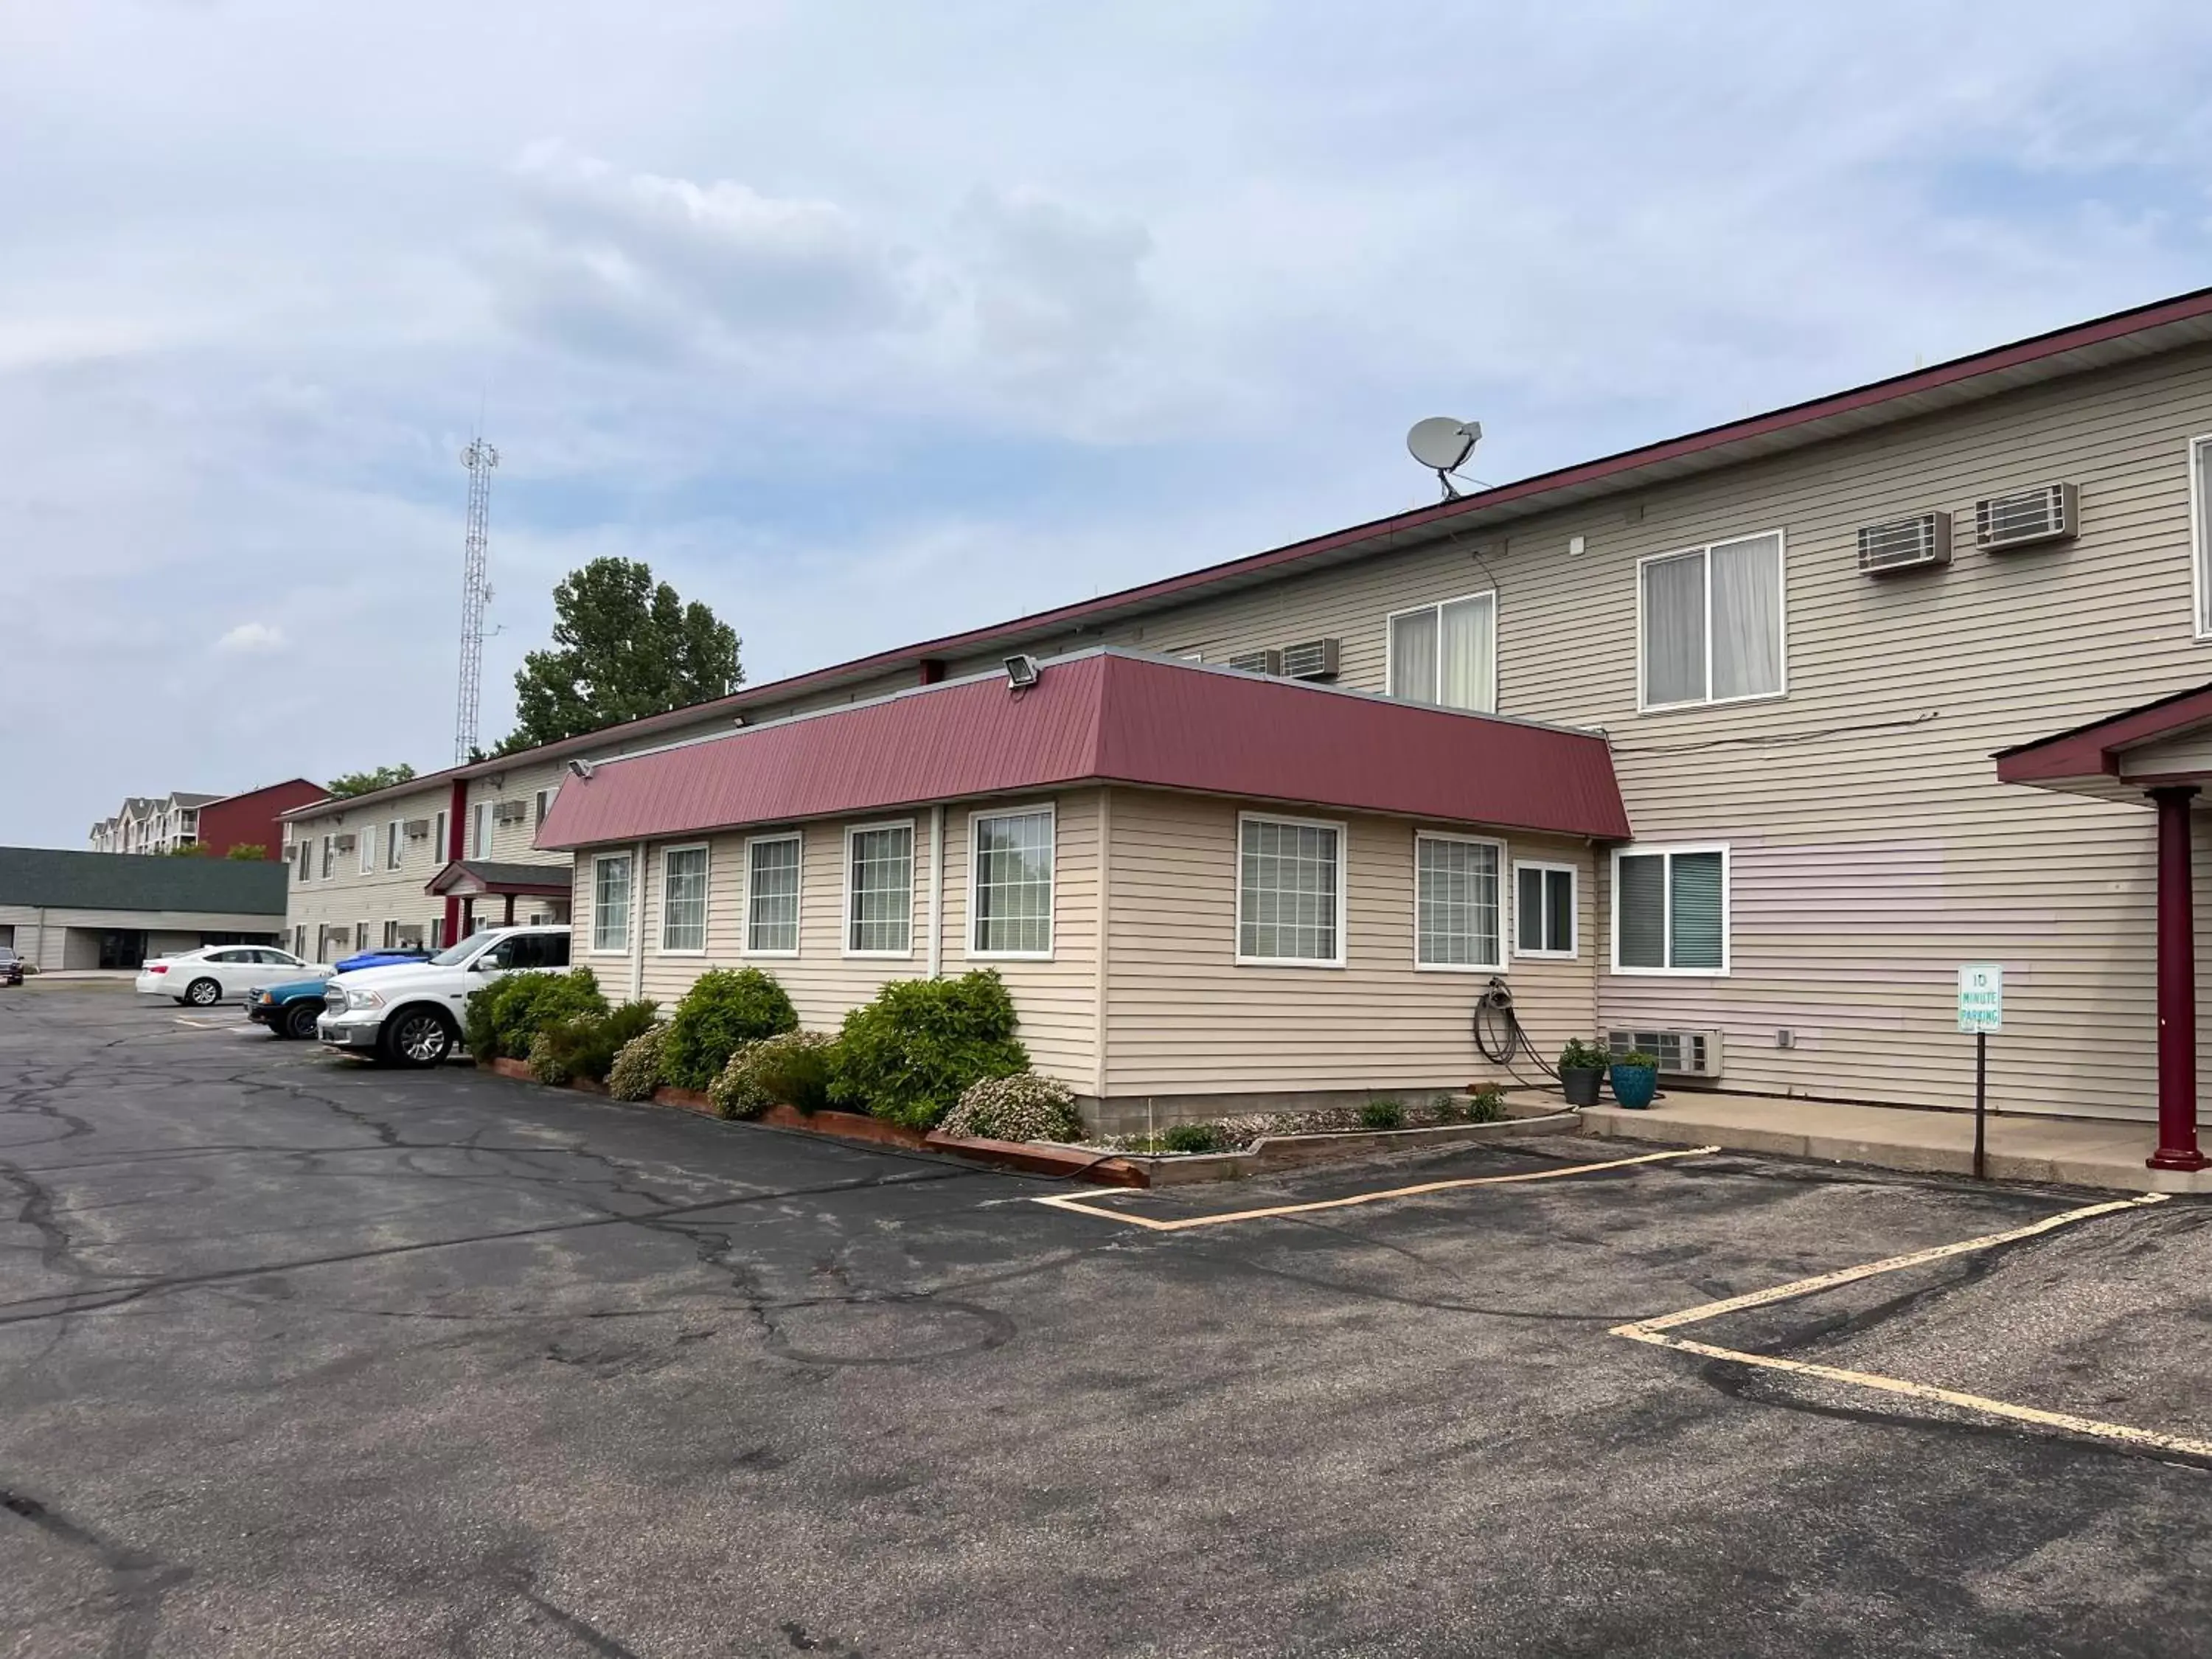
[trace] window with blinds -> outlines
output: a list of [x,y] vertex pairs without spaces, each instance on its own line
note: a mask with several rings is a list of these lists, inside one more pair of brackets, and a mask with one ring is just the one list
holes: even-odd
[[747,848],[746,953],[768,956],[796,956],[799,950],[801,837],[796,834],[751,839]]
[[2197,630],[2199,637],[2212,637],[2212,434],[2193,440],[2191,446],[2191,507],[2197,614]]
[[1416,836],[1416,963],[1420,968],[1498,971],[1503,967],[1501,940],[1501,847],[1494,842],[1423,834]]
[[856,956],[903,956],[910,953],[913,864],[913,827],[909,822],[896,824],[854,828],[848,831],[847,931],[846,953]]
[[1336,823],[1245,816],[1240,819],[1237,958],[1240,963],[1342,966],[1343,829]]
[[672,953],[704,953],[707,942],[708,894],[708,848],[703,845],[668,849],[663,855],[661,951]]
[[1613,861],[1613,969],[1624,973],[1717,975],[1729,971],[1729,870],[1726,848],[1704,847],[1616,852]]
[[970,955],[1048,958],[1054,949],[1052,930],[1054,815],[1050,806],[1012,813],[975,815],[973,823]]
[[1786,690],[1783,535],[1777,532],[1643,560],[1639,568],[1641,707],[1645,710],[1777,696]]
[[620,953],[628,951],[632,879],[631,854],[599,855],[592,862],[592,950],[596,952]]

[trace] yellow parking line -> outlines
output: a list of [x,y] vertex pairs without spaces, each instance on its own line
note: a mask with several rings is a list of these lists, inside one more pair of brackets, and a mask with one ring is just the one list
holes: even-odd
[[1589,1164],[1504,1175],[1437,1181],[1323,1200],[1245,1210],[1222,1214],[1163,1220],[1113,1210],[1097,1208],[1083,1194],[1053,1194],[1033,1199],[1037,1203],[1157,1231],[1170,1232],[1255,1219],[1317,1212],[1467,1188],[1536,1182],[1711,1153],[1720,1150],[1717,1146],[1672,1150]]
[[1734,1312],[1816,1293],[1865,1279],[2045,1234],[2087,1219],[2166,1202],[2169,1195],[2154,1193],[2079,1207],[2024,1226],[1803,1279],[1771,1288],[1613,1328],[1609,1334],[1678,1352],[1947,1405],[1978,1413],[2141,1448],[2212,1459],[2212,1442],[2033,1407],[1894,1376],[1735,1350],[1669,1334],[1672,1330]]

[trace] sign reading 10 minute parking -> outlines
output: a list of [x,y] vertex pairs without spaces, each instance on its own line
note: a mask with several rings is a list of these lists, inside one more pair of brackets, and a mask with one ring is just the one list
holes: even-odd
[[1957,971],[1957,999],[1958,1028],[1961,1032],[1988,1033],[2002,1032],[2002,968],[1999,963],[1971,963],[1960,965]]

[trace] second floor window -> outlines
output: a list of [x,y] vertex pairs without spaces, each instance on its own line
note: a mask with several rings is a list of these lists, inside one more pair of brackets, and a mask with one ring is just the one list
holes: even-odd
[[1781,695],[1785,689],[1783,537],[1778,532],[1644,559],[1639,567],[1640,670],[1639,706],[1646,710]]
[[1400,700],[1488,713],[1496,710],[1495,593],[1484,592],[1395,613],[1388,617],[1388,694]]
[[319,874],[323,879],[330,879],[334,876],[336,863],[333,836],[325,834],[321,839]]
[[388,822],[386,827],[386,867],[389,870],[398,870],[402,866],[404,821],[395,819]]
[[489,803],[479,802],[472,808],[472,837],[471,856],[478,859],[488,857],[489,847]]
[[2198,610],[2197,630],[2200,637],[2212,637],[2212,434],[2192,439],[2190,447],[2190,480],[2196,567],[2197,600]]

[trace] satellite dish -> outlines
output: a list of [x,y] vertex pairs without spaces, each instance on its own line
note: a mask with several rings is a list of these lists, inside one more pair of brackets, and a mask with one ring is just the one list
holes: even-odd
[[1431,417],[1417,422],[1407,433],[1407,443],[1410,453],[1424,466],[1440,472],[1451,472],[1463,463],[1480,435],[1480,423],[1466,423],[1447,417]]

